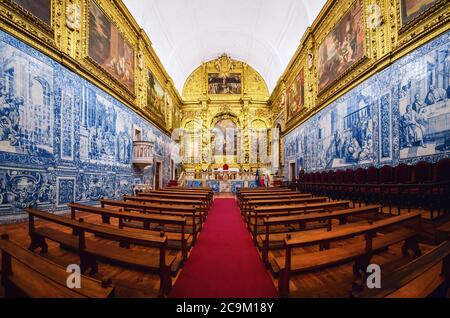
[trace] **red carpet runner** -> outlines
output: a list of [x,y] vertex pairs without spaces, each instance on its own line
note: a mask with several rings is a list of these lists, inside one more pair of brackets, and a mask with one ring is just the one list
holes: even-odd
[[238,205],[234,199],[216,199],[205,223],[196,245],[193,250],[170,295],[171,298],[262,298],[277,297],[277,292],[252,242],[251,236],[246,228],[240,213]]

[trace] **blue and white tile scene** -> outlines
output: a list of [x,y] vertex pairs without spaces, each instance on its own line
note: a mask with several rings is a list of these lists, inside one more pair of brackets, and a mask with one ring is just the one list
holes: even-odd
[[[154,158],[167,164],[171,154],[170,138],[118,101],[58,63],[0,30],[0,223],[13,222],[23,216],[23,208],[31,205],[51,211],[63,210],[66,204],[72,201],[91,202],[103,197],[117,197],[131,192],[133,183],[153,183],[153,165],[142,171],[134,170],[132,164],[132,141],[134,129],[140,129],[144,140],[154,142]],[[169,180],[169,164],[163,165],[163,184]]]
[[[286,162],[297,162],[297,170],[313,171],[346,168],[389,165],[396,165],[401,162],[412,164],[422,160],[433,162],[450,155],[450,31],[399,60],[385,70],[373,76],[337,100],[286,136],[284,140]],[[287,164],[283,175],[289,176]]]

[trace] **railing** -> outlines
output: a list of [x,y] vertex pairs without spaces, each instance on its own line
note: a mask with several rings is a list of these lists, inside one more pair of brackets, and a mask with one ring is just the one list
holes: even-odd
[[183,171],[180,175],[179,179],[178,180],[178,185],[182,187],[184,187],[185,183],[185,172]]
[[133,144],[133,164],[134,164],[140,167],[144,167],[153,164],[153,144],[152,142],[144,141],[134,141]]

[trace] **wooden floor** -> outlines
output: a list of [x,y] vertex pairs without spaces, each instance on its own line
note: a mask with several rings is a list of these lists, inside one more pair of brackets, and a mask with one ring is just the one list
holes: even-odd
[[[291,292],[294,297],[323,297],[342,298],[349,297],[352,286],[353,279],[352,264],[347,264],[316,272],[294,276],[291,282]],[[154,275],[135,270],[131,270],[107,264],[99,263],[99,273],[96,277],[101,279],[105,276],[111,278],[116,286],[116,296],[126,298],[157,297],[157,293],[159,288],[159,279],[158,275]],[[383,271],[398,267],[410,261],[412,257],[403,257],[401,251],[401,243],[392,247],[388,250],[375,256],[372,262],[381,265]],[[29,242],[27,222],[0,226],[0,233],[9,233],[10,239],[25,247],[28,247]],[[59,264],[65,266],[78,263],[78,259],[77,255],[68,251],[61,249],[58,244],[49,241],[49,253],[44,256]],[[101,222],[100,216],[81,214],[87,222]],[[51,227],[61,229],[60,226],[43,221],[36,221],[37,226],[45,224]],[[422,252],[426,252],[431,249],[432,245],[421,244]],[[218,194],[217,197],[230,197],[230,194]],[[278,284],[278,279],[272,278],[276,287]],[[0,298],[5,294],[0,286]],[[338,244],[351,244],[350,240]],[[301,253],[308,250],[301,249],[296,252]],[[109,244],[116,244],[114,242],[103,240]],[[282,251],[273,251],[274,254],[283,252]],[[177,277],[173,277],[173,282],[175,282]]]

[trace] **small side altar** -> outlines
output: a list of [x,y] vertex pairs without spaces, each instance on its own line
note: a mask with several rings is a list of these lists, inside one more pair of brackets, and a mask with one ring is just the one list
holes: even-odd
[[[239,187],[257,187],[256,176],[256,171],[243,171],[238,168],[232,168],[225,170],[222,168],[206,171],[193,171],[185,170],[185,187],[211,187],[214,192],[230,192],[235,193]],[[265,173],[265,169],[259,171],[260,176]]]

